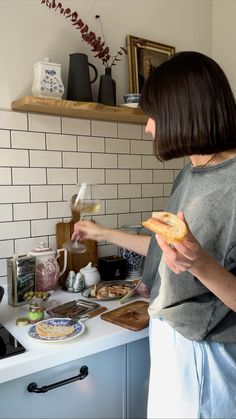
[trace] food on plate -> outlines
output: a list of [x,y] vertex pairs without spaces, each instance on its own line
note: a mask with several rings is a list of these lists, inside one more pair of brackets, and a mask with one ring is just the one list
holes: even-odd
[[130,285],[126,285],[122,284],[124,285],[114,285],[97,287],[96,285],[93,286],[90,291],[90,296],[94,298],[100,299],[113,298],[118,298],[123,296],[127,294],[132,288]]
[[67,325],[48,324],[46,323],[39,323],[35,326],[37,334],[41,337],[46,338],[64,338],[69,336],[73,334],[75,330],[73,326]]
[[174,214],[169,212],[164,212],[158,211],[160,212],[153,212],[152,217],[142,223],[144,227],[145,227],[154,232],[160,235],[165,240],[169,243],[174,243],[183,241],[187,233],[187,228],[185,223],[181,220]]
[[40,298],[47,299],[50,295],[50,293],[45,291],[28,291],[26,292],[25,292],[23,296],[25,300],[30,300],[34,298]]

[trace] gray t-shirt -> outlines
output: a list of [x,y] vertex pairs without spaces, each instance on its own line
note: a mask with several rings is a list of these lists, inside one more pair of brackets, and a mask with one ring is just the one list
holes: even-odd
[[[216,165],[205,167],[194,167],[187,165],[179,174],[174,184],[171,196],[165,210],[175,213],[183,211],[191,231],[204,249],[224,267],[236,275],[236,157]],[[162,253],[153,234],[149,247],[144,270],[143,280],[148,286],[152,287],[151,300],[149,311],[151,316],[161,318],[166,321],[175,329],[188,339],[195,340],[209,339],[224,342],[236,342],[236,314],[203,285],[198,279],[188,272],[177,275],[169,269],[162,258]]]

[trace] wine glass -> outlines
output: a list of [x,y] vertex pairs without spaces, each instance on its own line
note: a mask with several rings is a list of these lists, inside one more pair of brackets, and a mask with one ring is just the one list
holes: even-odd
[[[72,218],[81,220],[85,214],[90,215],[98,213],[101,207],[101,200],[93,198],[95,193],[96,185],[89,185],[85,183],[82,183],[79,189],[78,194],[74,194],[71,199],[71,204]],[[76,253],[82,253],[86,252],[87,248],[86,244],[78,240],[71,240],[63,244],[63,247],[67,249],[69,252]]]

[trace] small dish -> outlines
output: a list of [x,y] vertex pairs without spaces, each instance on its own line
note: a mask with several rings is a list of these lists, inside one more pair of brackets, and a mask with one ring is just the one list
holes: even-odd
[[139,104],[140,103],[125,103],[118,105],[121,107],[134,108],[138,108]]
[[[104,287],[108,287],[119,286],[128,288],[128,289],[127,293],[132,290],[135,286],[135,283],[131,281],[121,280],[117,280],[112,281],[108,281],[100,282],[97,287],[97,290]],[[93,286],[82,291],[82,296],[91,300],[101,301],[105,301],[112,300],[121,299],[124,295],[115,296],[109,297],[95,297],[91,296],[91,291],[93,288]]]
[[[85,326],[79,321],[71,323],[71,319],[69,318],[52,318],[50,319],[45,320],[36,323],[30,327],[28,334],[30,337],[38,341],[47,342],[52,342],[67,341],[73,339],[77,337],[83,333],[85,329]],[[49,326],[69,326],[73,329],[72,333],[68,336],[52,337],[43,337],[41,336],[37,333],[36,326],[40,324],[45,324]]]

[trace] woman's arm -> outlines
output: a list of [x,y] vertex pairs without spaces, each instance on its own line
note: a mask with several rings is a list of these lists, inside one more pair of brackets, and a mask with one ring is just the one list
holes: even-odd
[[123,247],[142,255],[146,257],[150,241],[150,236],[140,235],[131,234],[120,230],[116,230],[104,227],[91,221],[80,221],[74,225],[74,231],[72,239],[84,240],[89,239],[97,241],[107,241],[116,245],[120,247]]
[[[164,257],[167,264],[176,274],[180,274],[181,272],[188,271],[192,274],[213,293],[226,305],[234,311],[236,311],[236,277],[219,264],[219,263],[203,250],[188,228],[188,233],[185,239],[182,243],[177,243],[171,248],[160,236],[156,235],[157,242],[163,251]],[[177,215],[187,224],[182,212]]]

